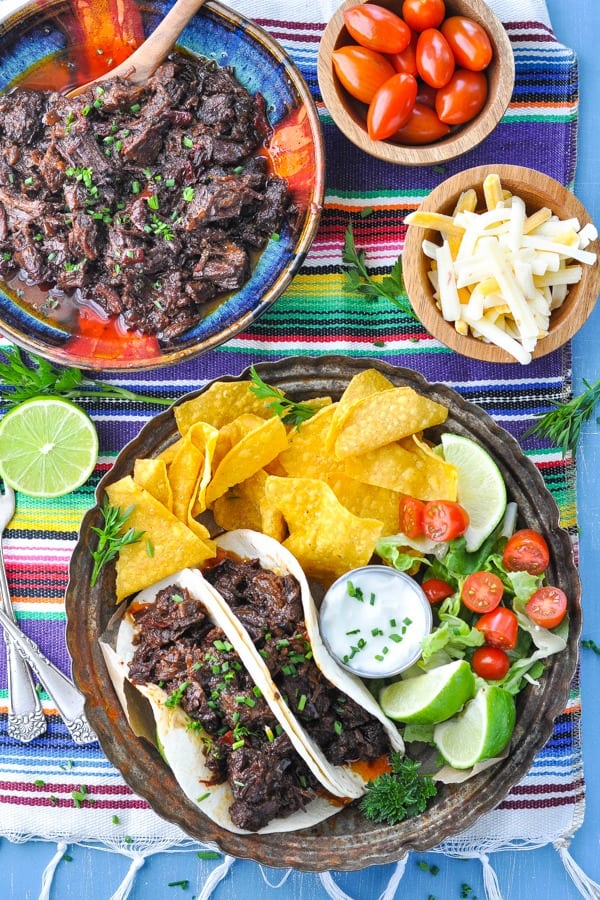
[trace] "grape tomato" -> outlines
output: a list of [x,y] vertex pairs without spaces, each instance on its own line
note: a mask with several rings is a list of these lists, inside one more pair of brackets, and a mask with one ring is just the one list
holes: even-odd
[[333,64],[337,76],[344,87],[352,96],[366,104],[370,103],[378,89],[390,78],[395,74],[394,68],[389,60],[381,54],[373,50],[355,45],[348,45],[340,48],[332,53]]
[[423,520],[424,516],[425,504],[423,500],[408,496],[402,496],[399,502],[399,531],[403,534],[412,539],[418,538],[424,536]]
[[516,614],[511,610],[503,606],[499,606],[491,612],[484,613],[475,624],[475,628],[483,633],[486,642],[489,646],[509,650],[516,646],[518,634],[518,622]]
[[416,60],[419,76],[428,84],[435,88],[441,88],[449,82],[455,70],[455,60],[450,46],[440,30],[433,28],[428,28],[418,36],[416,51]]
[[370,3],[363,3],[345,10],[343,16],[346,27],[351,36],[362,46],[379,52],[390,53],[402,53],[409,45],[412,35],[410,28],[400,17],[390,10]]
[[417,81],[413,76],[400,73],[396,73],[378,89],[369,106],[367,117],[367,128],[369,136],[372,140],[383,140],[389,137],[406,123],[415,104],[417,91]]
[[463,584],[461,595],[462,602],[471,611],[482,613],[490,612],[498,606],[503,596],[504,588],[502,581],[496,574],[486,571],[478,571],[467,576]]
[[528,616],[535,624],[548,629],[553,629],[561,623],[567,611],[567,596],[560,588],[547,585],[539,588],[528,600],[525,608]]
[[456,125],[463,124],[473,119],[481,110],[486,102],[488,90],[487,78],[484,73],[472,71],[465,69],[457,69],[446,84],[439,89],[436,96],[436,111],[439,119],[449,125]]
[[533,575],[538,575],[543,573],[549,565],[550,557],[548,545],[544,537],[538,532],[532,529],[521,529],[513,533],[508,540],[503,553],[502,561],[505,568],[509,571],[525,571]]
[[476,675],[487,680],[494,681],[502,679],[507,673],[510,667],[510,659],[504,650],[496,647],[488,647],[484,646],[476,649],[472,656],[471,663],[473,669]]
[[468,17],[458,15],[447,17],[441,25],[440,29],[450,46],[456,61],[457,66],[480,72],[487,67],[492,59],[493,51],[490,39],[484,28],[476,22]]
[[423,523],[425,536],[435,542],[445,542],[453,539],[463,534],[469,523],[469,516],[465,509],[457,503],[453,501],[437,500],[439,501],[428,501],[425,506]]
[[444,0],[404,0],[402,7],[402,16],[404,20],[414,31],[421,32],[428,28],[438,28],[443,21],[446,14],[446,9]]
[[433,108],[417,100],[411,114],[406,124],[393,135],[392,139],[396,142],[409,145],[419,145],[432,143],[447,135],[450,131],[450,126],[442,122]]

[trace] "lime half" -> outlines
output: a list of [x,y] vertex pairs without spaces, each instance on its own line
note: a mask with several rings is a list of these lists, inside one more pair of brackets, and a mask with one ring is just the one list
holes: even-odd
[[385,714],[396,721],[429,724],[439,723],[455,715],[475,693],[475,679],[469,663],[464,660],[458,660],[419,675],[392,683],[383,688],[379,696],[379,702]]
[[98,438],[93,422],[79,407],[61,398],[39,397],[24,402],[5,415],[0,423],[0,473],[5,481],[16,490],[33,497],[51,498],[61,496],[72,491],[85,482],[93,471],[98,455]]
[[470,523],[465,533],[467,551],[477,550],[502,519],[507,504],[506,489],[503,477],[496,463],[480,445],[471,439],[451,433],[444,433],[441,440],[445,460],[453,464],[458,471],[458,501],[469,513]]
[[480,689],[472,700],[467,703],[463,711],[451,720],[435,725],[433,736],[434,743],[448,764],[457,769],[469,769],[478,762],[495,757],[503,751],[512,736],[516,716],[514,699],[512,695],[500,687],[490,685]]

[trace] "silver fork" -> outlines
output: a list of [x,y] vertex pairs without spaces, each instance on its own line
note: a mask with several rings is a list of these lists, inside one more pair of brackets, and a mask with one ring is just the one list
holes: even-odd
[[[6,647],[8,679],[8,732],[11,737],[22,742],[29,742],[46,731],[46,722],[40,701],[28,666],[6,630],[4,634]],[[6,575],[2,545],[4,530],[13,517],[15,508],[15,498],[13,489],[4,484],[4,493],[0,493],[0,605],[10,620],[16,624],[16,619],[11,599]]]

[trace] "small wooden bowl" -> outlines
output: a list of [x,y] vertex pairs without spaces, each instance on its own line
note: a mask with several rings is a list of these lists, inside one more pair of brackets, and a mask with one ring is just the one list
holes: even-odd
[[[576,217],[582,227],[593,220],[576,196],[558,182],[545,174],[525,167],[501,164],[481,166],[462,171],[444,181],[430,193],[420,207],[422,211],[437,212],[451,215],[462,192],[472,187],[476,189],[483,209],[482,184],[487,175],[495,173],[499,175],[503,188],[522,197],[529,215],[543,207],[547,207],[561,219]],[[432,287],[428,277],[431,261],[423,254],[422,243],[425,239],[440,243],[439,232],[412,225],[408,227],[402,256],[404,282],[410,302],[417,316],[430,334],[451,349],[467,357],[494,363],[514,363],[515,359],[499,347],[474,337],[459,334],[452,323],[444,320],[434,300]],[[592,312],[600,291],[600,266],[597,261],[594,265],[582,265],[583,274],[579,282],[571,286],[562,305],[551,314],[549,334],[538,341],[532,356],[537,357],[543,356],[562,346],[581,328]],[[600,250],[600,242],[597,238],[587,249],[598,254]]]
[[[345,91],[333,70],[332,52],[345,45],[355,43],[345,28],[343,14],[347,8],[358,5],[356,0],[346,0],[337,10],[323,33],[318,53],[318,79],[324,103],[337,126],[352,142],[367,153],[385,161],[406,165],[434,165],[455,158],[476,146],[491,133],[504,114],[511,99],[515,75],[514,58],[511,44],[503,25],[483,0],[446,0],[447,15],[465,15],[478,22],[488,32],[493,48],[493,59],[486,71],[488,79],[488,96],[484,107],[477,117],[435,143],[416,146],[401,145],[388,141],[374,141],[369,138],[366,128],[366,106],[353,98]],[[400,12],[403,0],[376,0],[378,5]]]

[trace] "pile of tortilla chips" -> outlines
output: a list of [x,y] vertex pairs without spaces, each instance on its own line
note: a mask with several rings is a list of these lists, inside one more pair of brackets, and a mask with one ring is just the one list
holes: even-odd
[[133,475],[107,486],[110,504],[132,509],[129,525],[146,533],[140,542],[122,548],[117,564],[117,600],[121,599],[186,566],[198,565],[216,554],[211,534],[245,527],[260,531],[282,542],[296,557],[308,576],[327,586],[344,572],[369,563],[379,536],[398,532],[398,503],[403,493],[423,499],[457,499],[457,475],[455,467],[436,454],[422,437],[423,430],[446,421],[448,409],[407,387],[396,387],[376,369],[366,369],[353,378],[338,403],[325,398],[311,402],[317,412],[299,426],[286,426],[273,411],[272,401],[257,398],[250,382],[217,382],[199,396],[174,408],[181,437],[156,459],[137,459]]

